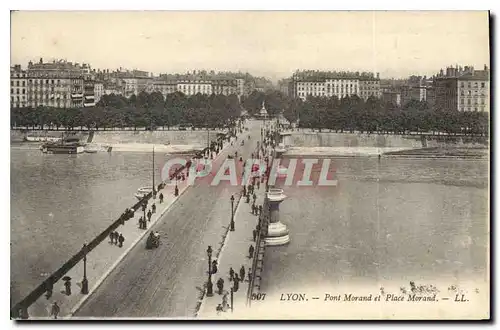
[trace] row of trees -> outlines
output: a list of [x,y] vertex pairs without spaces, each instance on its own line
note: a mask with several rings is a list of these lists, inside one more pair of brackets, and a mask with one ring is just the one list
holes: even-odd
[[95,107],[75,108],[66,109],[45,107],[29,108],[12,108],[11,113],[11,126],[26,126],[30,127],[47,125],[55,128],[62,127],[68,128],[79,127],[95,128],[124,127],[147,127],[151,129],[158,127],[170,127],[180,125],[199,127],[221,127],[240,116],[242,112],[237,95],[207,95],[197,94],[189,97],[179,92],[169,94],[165,99],[159,91],[151,93],[141,92],[138,96],[134,95],[128,99],[118,95],[104,95]]
[[251,115],[258,113],[264,100],[269,115],[275,115],[280,113],[291,122],[298,121],[300,127],[310,128],[329,129],[337,131],[388,132],[398,133],[413,132],[445,132],[453,134],[487,135],[489,130],[489,114],[481,112],[468,112],[448,111],[431,107],[425,102],[413,100],[401,107],[395,105],[391,103],[385,103],[380,99],[373,97],[364,100],[356,96],[342,98],[332,97],[310,97],[304,102],[298,98],[293,99],[285,96],[279,92],[275,91],[266,94],[258,92],[253,93],[243,100],[243,106]]
[[179,92],[169,94],[165,99],[160,92],[147,93],[143,92],[128,99],[122,96],[112,95],[103,96],[96,106],[88,108],[56,109],[47,107],[12,109],[11,124],[19,126],[31,126],[48,125],[71,128],[80,126],[97,128],[118,127],[170,127],[178,125],[201,127],[221,127],[241,116],[242,106],[250,116],[258,114],[264,101],[268,113],[272,116],[281,114],[291,122],[299,122],[299,127],[326,129],[341,131],[386,132],[400,133],[411,132],[429,132],[433,131],[477,135],[487,135],[489,131],[489,113],[448,111],[430,107],[426,102],[412,101],[402,107],[374,98],[362,99],[356,96],[341,98],[309,97],[305,102],[298,98],[290,98],[277,91],[261,92],[255,91],[249,95],[241,98],[241,104],[236,95],[207,95],[199,94],[187,96]]

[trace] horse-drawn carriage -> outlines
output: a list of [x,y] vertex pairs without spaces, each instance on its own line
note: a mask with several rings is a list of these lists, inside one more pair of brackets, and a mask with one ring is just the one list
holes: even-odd
[[157,232],[151,232],[146,242],[146,249],[149,249],[158,248],[160,244],[160,234]]

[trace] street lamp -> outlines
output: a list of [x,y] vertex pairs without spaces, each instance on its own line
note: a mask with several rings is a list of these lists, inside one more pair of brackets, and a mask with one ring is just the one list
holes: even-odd
[[212,250],[211,246],[208,246],[207,250],[208,262],[208,274],[207,291],[206,296],[208,297],[212,297],[213,295],[213,285],[211,279],[211,262]]
[[86,259],[87,251],[87,245],[85,242],[82,249],[84,253],[83,262],[84,266],[84,270],[82,283],[81,292],[83,294],[88,294],[88,281],[86,275],[86,265],[87,257]]
[[235,231],[234,225],[234,195],[232,195],[230,199],[231,201],[231,218],[230,227],[230,231]]
[[234,290],[232,286],[230,290],[231,296],[230,295],[231,301],[231,312],[233,312],[233,305],[234,297],[233,299],[234,294]]

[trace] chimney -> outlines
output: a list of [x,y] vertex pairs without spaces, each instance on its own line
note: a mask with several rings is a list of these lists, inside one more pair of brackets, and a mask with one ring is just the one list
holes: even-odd
[[381,79],[379,77],[379,73],[377,71],[376,78],[379,79]]
[[42,64],[43,64],[43,58],[40,58],[40,59],[39,63]]
[[488,67],[485,63],[484,68],[484,70],[487,71],[488,69]]

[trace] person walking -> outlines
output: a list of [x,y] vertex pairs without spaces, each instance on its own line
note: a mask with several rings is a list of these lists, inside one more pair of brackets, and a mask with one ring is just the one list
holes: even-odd
[[118,239],[120,249],[123,245],[123,243],[125,240],[124,236],[120,233]]
[[235,273],[233,269],[232,268],[231,266],[229,272],[230,277],[230,281],[233,281]]
[[111,245],[113,243],[114,239],[114,233],[112,230],[109,235]]
[[253,237],[253,240],[255,243],[257,235],[257,231],[254,229],[252,233]]
[[58,304],[56,303],[58,302],[55,302],[52,304],[50,316],[54,317],[54,319],[58,319],[57,318],[60,312],[60,308]]
[[240,278],[243,282],[245,278],[245,267],[242,265],[240,269]]
[[253,245],[250,245],[249,250],[249,259],[250,259],[252,258],[254,253],[254,249]]

